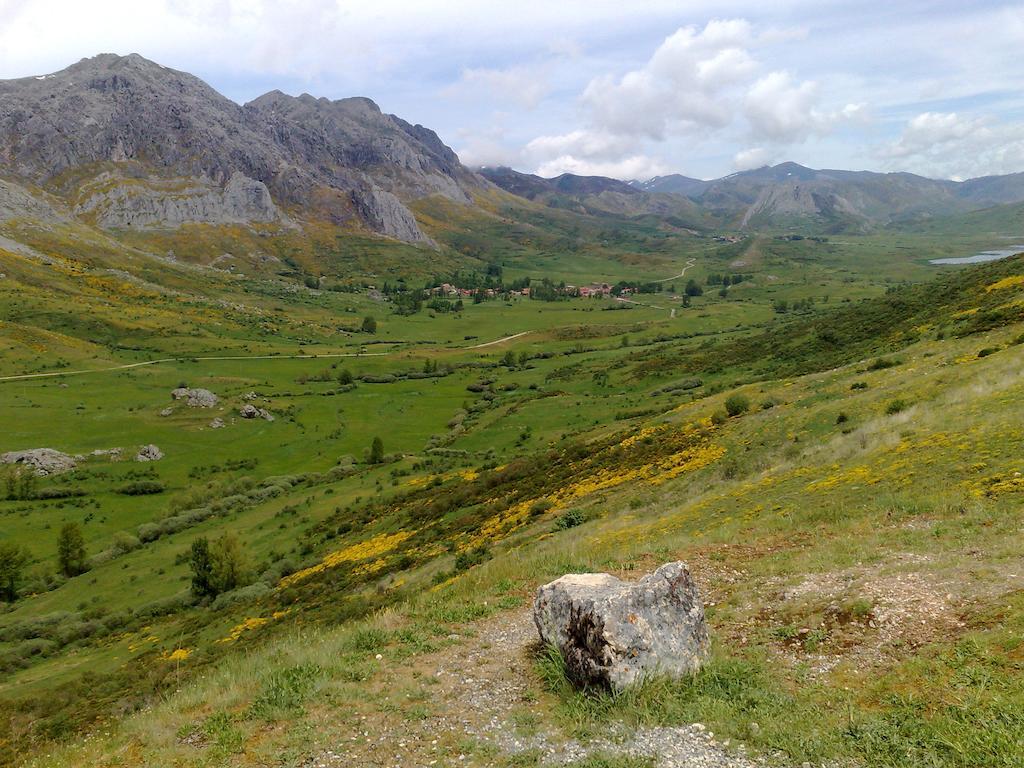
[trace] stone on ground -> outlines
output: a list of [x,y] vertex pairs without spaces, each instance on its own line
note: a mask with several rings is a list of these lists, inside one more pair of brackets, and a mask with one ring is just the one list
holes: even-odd
[[156,461],[162,459],[164,455],[157,445],[153,444],[147,444],[149,445],[142,446],[135,457],[136,461],[143,462]]
[[0,455],[0,464],[21,464],[31,468],[36,475],[43,476],[62,473],[74,469],[77,463],[75,458],[51,448],[39,448],[22,451],[12,451]]
[[188,407],[199,408],[211,408],[216,406],[219,401],[218,397],[209,390],[198,388],[189,388],[181,387],[171,391],[172,398],[176,400],[185,400]]
[[696,585],[685,563],[673,562],[662,566],[636,583],[624,582],[608,574],[569,574],[541,587],[534,602],[534,619],[542,641],[557,648],[564,658],[569,676],[578,685],[598,685],[619,691],[653,674],[679,678],[697,671],[708,656],[709,641],[702,602]]

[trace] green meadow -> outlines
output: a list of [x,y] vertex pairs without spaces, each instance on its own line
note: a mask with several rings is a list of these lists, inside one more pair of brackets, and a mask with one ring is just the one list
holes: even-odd
[[[356,738],[361,716],[399,729],[445,712],[430,696],[429,665],[471,648],[490,622],[523,622],[536,586],[567,571],[644,572],[671,558],[689,561],[706,596],[715,649],[713,663],[692,682],[653,684],[622,698],[574,691],[544,654],[530,656],[526,704],[568,738],[590,739],[613,721],[645,726],[699,722],[758,753],[886,766],[997,766],[1024,752],[1019,634],[1022,618],[1020,367],[1024,350],[1024,261],[1017,257],[969,269],[935,268],[928,259],[973,254],[1013,234],[1009,230],[901,231],[813,239],[764,234],[731,243],[641,220],[620,226],[541,208],[514,225],[499,216],[434,228],[442,248],[414,270],[403,266],[423,250],[364,242],[284,245],[274,267],[211,270],[186,250],[248,241],[249,233],[199,233],[171,242],[179,261],[131,263],[124,253],[47,234],[33,246],[64,258],[49,266],[0,251],[0,378],[0,398],[0,452],[47,447],[81,458],[72,472],[23,481],[18,468],[2,468],[1,540],[28,552],[19,599],[0,608],[0,759],[43,766],[300,764],[318,749]],[[377,293],[386,279],[421,286],[454,271],[481,271],[499,265],[504,278],[574,284],[663,281],[662,290],[616,298],[543,301],[514,295],[406,315]],[[212,599],[195,599],[190,558],[193,542],[229,533],[243,551],[245,581]],[[438,760],[531,766],[530,758],[443,737]],[[82,531],[89,568],[71,578],[58,573],[57,536],[69,522]],[[207,388],[220,398],[215,408],[191,408],[169,394],[178,386]],[[158,445],[160,461],[133,461],[141,445]],[[241,417],[246,404],[265,409],[274,420]],[[712,275],[744,275],[723,293]],[[417,212],[440,221],[460,214],[442,208]],[[691,278],[704,292],[683,301]]]

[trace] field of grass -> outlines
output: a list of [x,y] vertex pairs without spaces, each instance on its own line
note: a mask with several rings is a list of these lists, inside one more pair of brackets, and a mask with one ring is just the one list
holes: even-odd
[[[801,760],[849,759],[873,765],[994,765],[1019,746],[1024,703],[1015,637],[1022,621],[1019,463],[1022,336],[1021,259],[956,273],[927,266],[927,259],[992,247],[989,235],[878,234],[826,242],[753,236],[732,244],[640,223],[610,229],[545,208],[510,224],[496,201],[494,218],[465,225],[451,209],[418,212],[437,217],[438,265],[500,264],[505,274],[575,282],[663,279],[687,270],[706,292],[683,308],[681,280],[628,306],[610,299],[490,300],[455,313],[400,314],[365,291],[315,290],[289,274],[235,274],[143,259],[140,266],[94,242],[50,265],[0,250],[1,376],[67,371],[67,376],[0,381],[1,452],[46,446],[84,457],[72,473],[38,480],[32,494],[0,501],[3,540],[29,550],[25,597],[0,609],[0,759],[36,757],[36,765],[297,764],[316,749],[344,743],[364,716],[398,724],[431,709],[422,661],[473,644],[475,621],[519,621],[536,585],[571,570],[644,571],[675,557],[689,561],[707,595],[716,653],[708,671],[690,683],[652,686],[619,700],[574,692],[539,658],[529,682],[534,713],[584,740],[612,721],[649,725],[701,722],[751,747]],[[191,599],[188,555],[192,540],[228,531],[243,543],[252,583],[207,605]],[[56,534],[67,521],[81,525],[92,567],[70,580],[56,575]],[[211,410],[171,403],[170,391],[180,385],[208,388],[221,398]],[[706,278],[731,271],[751,276],[721,297]],[[726,394],[739,390],[752,405],[741,417],[720,416]],[[157,463],[131,461],[139,447],[153,442],[165,453]],[[381,246],[367,243],[357,270],[367,276]],[[42,253],[59,255],[65,246],[49,237],[32,240]],[[274,421],[240,418],[249,402],[272,413]],[[142,481],[160,484],[158,493],[131,496],[125,488]],[[383,439],[385,462],[367,461],[374,437]],[[380,691],[409,690],[410,700],[396,707]],[[300,276],[325,262],[299,253]],[[366,314],[379,320],[375,335],[357,330]],[[165,362],[124,370],[97,369],[164,358]],[[470,761],[524,759],[483,752]],[[446,760],[471,746],[446,742]],[[90,452],[121,448],[123,461]]]

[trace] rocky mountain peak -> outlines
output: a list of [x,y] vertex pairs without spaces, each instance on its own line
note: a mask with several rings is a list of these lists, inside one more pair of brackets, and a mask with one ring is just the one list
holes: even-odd
[[[353,218],[379,233],[409,241],[427,242],[406,203],[436,193],[465,204],[485,182],[464,167],[433,131],[385,114],[372,99],[358,97],[336,100],[272,91],[241,107],[193,75],[168,68],[138,55],[99,54],[49,75],[0,82],[0,161],[6,173],[59,194],[80,211],[104,211],[100,221],[117,227],[129,222],[150,227],[176,226],[200,215],[200,221],[234,223],[250,213],[255,221],[276,220],[278,207],[340,223]],[[129,176],[135,181],[131,190],[104,189],[102,200],[91,199],[90,183],[99,173],[109,180]],[[178,179],[201,198],[166,201],[166,181]]]

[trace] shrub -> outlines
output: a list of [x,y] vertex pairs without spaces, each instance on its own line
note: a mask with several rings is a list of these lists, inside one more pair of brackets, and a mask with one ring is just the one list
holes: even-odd
[[158,481],[150,480],[142,480],[126,484],[117,489],[117,493],[124,495],[134,496],[143,495],[150,495],[162,493],[165,489],[164,484]]
[[588,518],[580,509],[571,509],[559,516],[554,523],[557,530],[566,530],[580,525],[587,522]]
[[863,381],[856,381],[851,384],[850,387],[851,390],[865,390],[868,388],[868,384]]
[[842,424],[848,422],[848,415],[844,412],[840,412],[836,418],[836,424]]
[[872,371],[882,370],[894,367],[900,365],[901,361],[897,359],[887,358],[878,358],[868,365],[867,370]]
[[989,347],[979,350],[977,357],[979,358],[983,358],[991,355],[999,351],[999,347]]
[[324,674],[323,669],[317,664],[303,664],[273,672],[264,683],[261,691],[253,701],[246,713],[248,717],[266,720],[273,720],[280,716],[301,711],[303,702],[313,693]]
[[733,393],[725,400],[725,409],[729,417],[736,417],[748,411],[750,406],[750,401],[746,396],[740,393]]
[[886,415],[893,415],[899,413],[907,408],[907,403],[901,399],[894,399],[887,404],[885,410]]
[[712,413],[711,420],[712,424],[716,425],[720,425],[724,423],[728,420],[728,414],[723,410],[719,410]]
[[531,506],[529,511],[530,517],[538,517],[549,510],[553,507],[553,502],[547,499],[541,499],[534,502]]
[[263,582],[257,582],[248,586],[238,588],[221,594],[216,597],[211,606],[214,610],[218,610],[231,606],[254,601],[267,595],[272,591],[270,586]]

